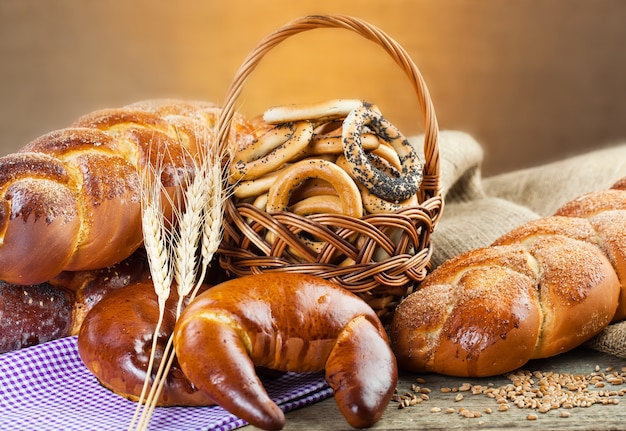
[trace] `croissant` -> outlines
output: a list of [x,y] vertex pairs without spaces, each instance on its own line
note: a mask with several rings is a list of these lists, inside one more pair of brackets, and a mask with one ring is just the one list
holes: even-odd
[[384,329],[374,311],[360,298],[324,279],[304,274],[266,273],[229,280],[208,290],[194,299],[182,313],[174,328],[174,345],[179,364],[187,377],[223,408],[256,426],[265,429],[281,429],[286,420],[282,412],[266,393],[255,371],[255,366],[272,370],[306,372],[325,370],[326,380],[334,391],[334,396],[340,411],[352,427],[369,427],[378,420],[392,397],[397,381],[397,366]]
[[434,372],[448,375],[481,377],[506,373],[523,365],[530,359],[549,357],[577,347],[601,331],[610,323],[626,319],[626,178],[607,190],[588,193],[563,205],[554,215],[526,223],[499,238],[489,247],[468,251],[442,264],[426,277],[419,289],[410,295],[397,307],[391,327],[390,338],[400,367],[415,372]]
[[[13,284],[25,285],[42,283],[55,277],[63,271],[79,271],[103,268],[121,261],[131,255],[142,243],[140,182],[139,173],[146,169],[147,164],[159,161],[163,166],[161,181],[170,193],[192,169],[191,159],[203,147],[208,147],[214,140],[214,128],[221,110],[211,103],[164,100],[141,102],[121,108],[97,111],[79,118],[71,127],[51,132],[34,140],[18,152],[0,158],[0,279]],[[232,146],[253,138],[253,126],[241,116],[235,116],[232,126]]]

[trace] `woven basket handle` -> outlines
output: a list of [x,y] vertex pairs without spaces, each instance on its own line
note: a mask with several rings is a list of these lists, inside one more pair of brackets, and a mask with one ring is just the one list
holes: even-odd
[[227,143],[230,127],[235,111],[235,104],[248,78],[265,54],[290,36],[303,32],[319,28],[341,28],[353,31],[381,46],[395,61],[404,71],[410,80],[416,93],[422,113],[425,128],[424,139],[424,153],[425,159],[423,177],[420,189],[422,202],[430,198],[441,195],[437,120],[429,93],[421,74],[407,52],[394,40],[380,29],[358,18],[340,15],[313,15],[297,19],[279,28],[264,38],[243,62],[230,85],[218,123],[218,143],[222,150]]

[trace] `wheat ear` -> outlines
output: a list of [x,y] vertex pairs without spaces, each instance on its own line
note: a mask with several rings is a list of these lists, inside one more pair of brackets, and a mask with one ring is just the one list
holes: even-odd
[[[207,193],[204,181],[204,167],[196,162],[194,166],[194,174],[193,178],[185,176],[185,187],[182,194],[181,210],[174,209],[174,218],[177,222],[177,229],[172,231],[171,239],[173,243],[173,270],[177,286],[178,300],[177,310],[181,310],[185,298],[195,285],[197,277],[197,262],[196,253],[199,245],[202,228],[203,214]],[[164,351],[162,359],[146,402],[145,408],[139,422],[142,430],[147,426],[150,418],[155,408],[175,356],[172,347],[172,336],[170,335]]]
[[[229,189],[224,180],[224,172],[228,172],[228,166],[224,166],[224,161],[217,150],[214,150],[211,157],[205,158],[204,181],[204,187],[207,192],[203,214],[202,234],[200,248],[201,259],[199,271],[200,273],[197,283],[190,295],[190,299],[194,299],[206,275],[206,273],[221,242],[223,231],[223,210],[225,201],[229,195]],[[177,316],[181,312],[179,308]]]
[[[222,178],[221,166],[217,164],[210,170],[213,174],[206,177],[207,185],[204,190],[211,190],[210,197],[205,208],[202,235],[200,274],[197,279],[196,285],[189,297],[190,300],[194,298],[202,284],[208,267],[221,241],[223,213],[221,209],[225,198],[221,184]],[[155,396],[150,401],[157,400],[166,380],[160,376],[167,376],[172,365],[175,355],[172,351],[173,339],[170,335],[167,344],[163,364],[167,358],[167,362],[163,370],[159,369],[158,379],[155,379]],[[182,310],[183,296],[181,295],[178,302],[177,313],[177,318]],[[179,288],[179,292],[186,292],[185,295],[189,294],[191,285],[186,283],[183,289]],[[155,401],[149,404],[148,418],[151,415],[156,405]]]
[[[222,169],[219,160],[213,162],[210,169],[203,171],[204,185],[203,190],[207,191],[203,215],[201,249],[201,260],[196,284],[189,298],[193,299],[201,286],[209,266],[221,240],[223,213],[222,209],[224,200],[227,196],[222,187]],[[168,374],[175,357],[171,350],[173,339],[170,335],[166,348],[167,364],[163,370],[159,369],[159,377],[155,393],[156,397],[151,399],[157,399],[166,381],[161,376]],[[183,295],[189,294],[192,279],[187,279],[182,290],[179,283],[179,299],[177,307],[177,319],[182,309]],[[148,416],[151,415],[155,407],[155,403],[151,401]],[[176,259],[181,259],[180,253]],[[181,265],[176,267],[185,268]],[[189,196],[193,196],[192,192]]]
[[[228,171],[222,164],[224,160],[229,160],[213,145],[207,145],[197,158],[191,158],[195,161],[193,178],[185,177],[181,203],[182,212],[175,209],[172,225],[178,228],[169,233],[169,241],[174,252],[170,258],[175,260],[169,266],[177,283],[179,296],[176,317],[180,314],[185,298],[191,293],[191,300],[202,285],[208,267],[220,243],[222,231],[223,204],[226,197],[224,175]],[[138,423],[137,430],[143,430],[147,428],[175,356],[173,349],[173,339],[170,335],[160,364]],[[199,263],[196,255],[199,247],[201,252],[201,259]],[[207,138],[206,143],[212,141]]]
[[[158,335],[162,324],[166,302],[170,294],[170,288],[172,280],[172,274],[170,263],[168,243],[169,233],[164,218],[162,203],[162,187],[160,181],[162,170],[162,158],[158,157],[157,167],[150,165],[140,175],[142,212],[142,228],[145,248],[147,253],[150,271],[158,301],[159,309],[159,316],[153,337],[152,352],[156,350]],[[138,417],[149,386],[150,378],[154,362],[154,354],[151,354],[140,398],[129,428],[131,430]]]

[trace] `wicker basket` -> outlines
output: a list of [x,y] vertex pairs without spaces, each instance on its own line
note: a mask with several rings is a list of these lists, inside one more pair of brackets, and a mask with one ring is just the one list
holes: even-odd
[[[235,110],[236,101],[246,80],[266,53],[288,37],[306,31],[319,28],[338,28],[350,30],[380,45],[395,61],[410,79],[419,102],[425,128],[424,143],[423,179],[418,192],[418,205],[405,207],[394,213],[379,215],[366,215],[360,218],[329,214],[302,216],[287,212],[267,213],[249,204],[237,204],[231,200],[226,203],[224,237],[218,253],[221,267],[234,277],[273,271],[307,273],[331,280],[362,297],[382,318],[390,316],[401,299],[410,292],[427,274],[431,257],[430,236],[442,211],[443,203],[440,188],[438,129],[436,117],[428,91],[420,73],[407,53],[400,45],[379,29],[364,21],[353,17],[332,15],[302,17],[289,23],[270,34],[248,55],[232,82],[224,104],[224,110],[218,124],[218,143],[226,142]],[[286,250],[305,246],[300,239],[303,232],[324,240],[325,245],[320,252],[301,253],[298,261],[285,257]],[[378,262],[372,258],[380,248],[390,257]],[[343,266],[336,263],[345,258],[353,259],[354,265]],[[269,231],[278,239],[270,245],[265,239]],[[358,247],[345,239],[358,237]],[[391,239],[391,227],[395,233]]]

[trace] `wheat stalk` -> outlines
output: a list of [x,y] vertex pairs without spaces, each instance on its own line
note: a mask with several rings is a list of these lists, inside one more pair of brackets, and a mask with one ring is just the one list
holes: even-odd
[[[202,233],[200,247],[201,258],[198,281],[191,294],[190,299],[194,298],[202,284],[202,280],[205,278],[207,270],[222,239],[223,227],[223,211],[224,203],[228,196],[227,189],[224,185],[222,176],[223,170],[221,162],[217,157],[210,161],[209,169],[204,172],[204,180],[205,188],[208,192],[204,203],[203,216]],[[177,317],[180,313],[180,308],[177,312]]]
[[[181,206],[183,210],[174,209],[174,218],[177,222],[177,230],[172,231],[171,239],[173,243],[173,275],[177,285],[178,301],[177,310],[177,317],[181,310],[184,299],[195,285],[197,277],[197,264],[196,253],[199,243],[202,230],[203,212],[208,193],[204,183],[204,167],[194,162],[194,175],[193,180],[186,176],[184,182],[186,186],[182,194]],[[139,422],[140,430],[146,428],[153,412],[174,359],[174,354],[172,348],[172,336],[170,335],[164,351],[162,359],[146,402],[146,406]],[[198,283],[201,284],[202,280],[198,278]]]
[[197,257],[196,253],[200,243],[205,207],[208,200],[210,191],[206,185],[206,178],[205,167],[201,165],[196,167],[196,175],[187,188],[184,193],[184,201],[185,207],[183,213],[179,215],[179,227],[175,252],[175,275],[180,299],[186,297],[196,283]]
[[[190,300],[194,298],[202,284],[208,267],[221,240],[223,213],[221,209],[224,200],[226,196],[223,192],[221,184],[222,177],[221,167],[219,163],[213,164],[206,177],[204,178],[205,186],[204,190],[213,191],[208,194],[203,213],[204,219],[202,232],[201,251],[200,274],[197,278],[197,282],[190,296]],[[167,362],[164,368],[159,370],[158,376],[166,376],[171,368],[175,355],[171,354],[172,344],[172,337],[170,336],[166,348],[166,354]],[[183,300],[185,295],[189,294],[191,286],[191,279],[186,279],[186,282],[181,289],[179,284],[179,298],[176,316],[179,316],[182,309]],[[151,399],[157,399],[165,383],[165,379],[159,377],[154,394],[155,398]],[[156,404],[154,402],[150,403],[148,416],[152,414]],[[179,254],[176,261],[182,260],[180,263],[184,262],[184,258]]]
[[[192,157],[194,170],[194,177],[184,176],[181,195],[180,210],[174,205],[172,225],[176,227],[169,231],[163,229],[164,218],[161,211],[160,217],[152,213],[158,206],[144,205],[142,215],[148,218],[148,225],[144,230],[144,241],[149,258],[156,268],[163,263],[160,258],[167,256],[167,263],[160,268],[167,268],[169,276],[164,278],[164,282],[176,281],[178,297],[176,319],[181,313],[185,298],[193,299],[203,283],[207,270],[220,243],[222,232],[223,204],[228,195],[224,175],[228,170],[223,164],[224,160],[230,160],[218,148],[214,140],[206,139],[206,145],[196,158]],[[138,407],[129,428],[130,431],[139,417],[136,430],[146,430],[175,357],[173,349],[173,339],[171,334],[164,350],[162,359],[147,397],[145,393],[149,384],[149,374],[147,376]],[[153,243],[160,244],[164,237],[169,247],[160,248]],[[154,221],[161,221],[161,229],[150,225]],[[163,187],[154,184],[145,186],[149,189]],[[151,369],[155,348],[154,342],[149,371]],[[170,253],[161,253],[161,249],[173,251]],[[159,302],[160,312],[162,316],[165,302],[162,309]],[[200,262],[196,256],[200,248]],[[145,396],[143,411],[139,414]],[[155,285],[155,291],[160,290],[165,292]],[[169,286],[166,293],[169,297]]]
[[[169,233],[165,220],[162,201],[163,189],[160,181],[163,167],[163,156],[158,156],[156,166],[149,165],[140,175],[142,212],[142,228],[145,248],[147,253],[150,271],[159,307],[159,316],[153,337],[151,352],[155,352],[159,333],[163,320],[166,302],[169,297],[172,275],[168,244]],[[151,354],[140,398],[129,428],[133,426],[137,419],[149,385],[149,381],[154,362],[154,354]]]

